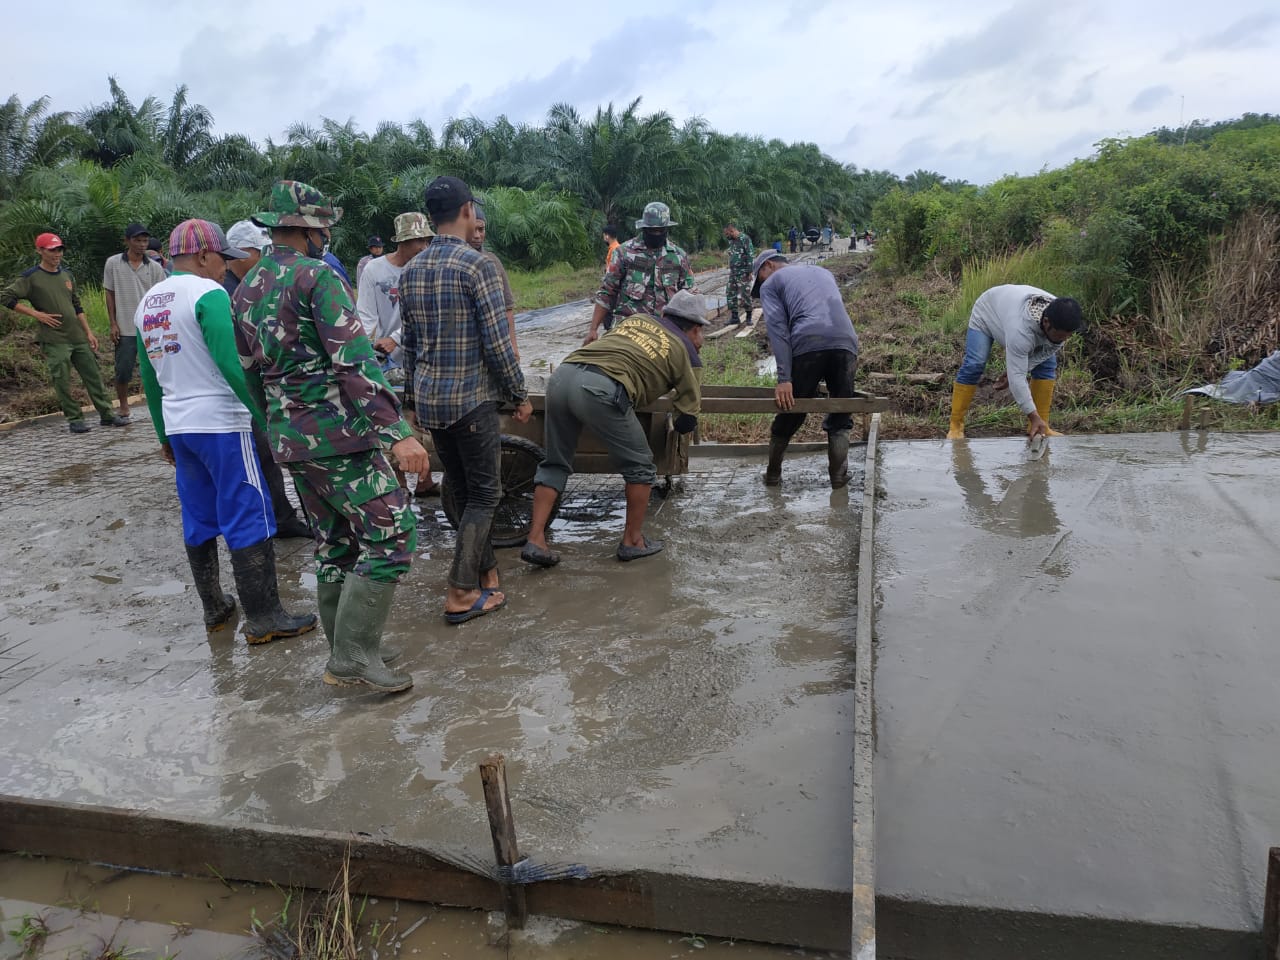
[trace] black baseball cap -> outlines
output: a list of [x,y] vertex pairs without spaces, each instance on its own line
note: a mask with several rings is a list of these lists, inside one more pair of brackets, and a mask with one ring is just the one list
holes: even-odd
[[450,176],[439,176],[426,187],[424,199],[427,211],[434,218],[437,214],[458,210],[466,203],[475,200],[467,184],[459,178]]
[[376,235],[372,235],[368,238],[366,246],[371,247],[383,247],[384,243],[381,237]]
[[150,231],[146,226],[140,223],[135,222],[130,224],[125,228],[124,235],[127,239],[131,239],[136,236],[143,235],[150,236]]

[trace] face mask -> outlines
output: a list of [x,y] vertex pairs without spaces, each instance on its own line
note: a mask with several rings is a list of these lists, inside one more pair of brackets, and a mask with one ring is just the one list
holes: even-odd
[[665,245],[667,237],[666,231],[658,231],[656,232],[644,231],[642,235],[645,247],[652,250],[661,248]]
[[322,246],[318,246],[313,242],[311,232],[306,233],[306,250],[307,256],[318,259],[323,257],[328,251],[328,241]]

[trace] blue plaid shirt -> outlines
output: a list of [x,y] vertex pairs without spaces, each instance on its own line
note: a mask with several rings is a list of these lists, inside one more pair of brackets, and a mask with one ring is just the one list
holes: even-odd
[[528,392],[510,339],[501,277],[494,263],[456,236],[440,235],[405,267],[398,284],[403,328],[402,346],[406,379],[404,404],[415,410],[420,427],[441,429],[451,426],[482,403],[493,401],[524,402]]

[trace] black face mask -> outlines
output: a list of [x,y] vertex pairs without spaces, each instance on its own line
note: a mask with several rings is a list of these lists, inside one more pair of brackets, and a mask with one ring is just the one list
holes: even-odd
[[660,249],[666,244],[667,234],[666,230],[658,231],[643,230],[642,234],[645,247],[652,250]]
[[318,259],[322,258],[327,250],[328,243],[318,247],[313,241],[311,231],[306,232],[306,250],[307,256]]

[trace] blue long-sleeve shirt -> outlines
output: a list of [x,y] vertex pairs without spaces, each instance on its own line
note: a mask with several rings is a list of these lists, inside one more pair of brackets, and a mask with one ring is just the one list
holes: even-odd
[[842,350],[858,355],[859,341],[833,274],[825,268],[809,264],[790,264],[774,271],[761,286],[760,292],[767,335],[777,363],[777,379],[779,383],[791,381],[791,364],[794,356],[826,350]]

